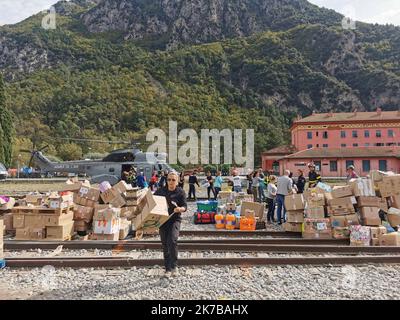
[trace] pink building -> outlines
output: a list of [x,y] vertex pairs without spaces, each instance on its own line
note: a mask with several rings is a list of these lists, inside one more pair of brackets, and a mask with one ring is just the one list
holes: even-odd
[[[287,169],[295,172],[300,168],[308,172],[307,163],[314,162],[321,171],[322,176],[329,177],[342,177],[346,175],[346,168],[353,163],[359,175],[364,176],[371,170],[376,169],[384,171],[400,172],[400,111],[394,111],[384,112],[379,109],[375,112],[333,113],[315,114],[303,119],[297,119],[291,127],[292,143],[291,148],[299,151],[285,155],[275,161],[275,170],[281,174]],[[270,152],[265,152],[262,157],[264,170],[271,170],[270,165],[266,160],[272,157]],[[279,168],[276,166],[279,162]]]

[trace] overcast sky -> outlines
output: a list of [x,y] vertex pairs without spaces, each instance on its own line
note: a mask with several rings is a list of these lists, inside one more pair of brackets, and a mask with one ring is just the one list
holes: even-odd
[[[311,2],[320,6],[333,9],[353,18],[355,16],[356,20],[368,22],[384,24],[389,23],[400,25],[400,0],[308,0]],[[57,2],[57,0],[0,0],[0,25],[16,23],[32,15],[50,7],[53,4]]]

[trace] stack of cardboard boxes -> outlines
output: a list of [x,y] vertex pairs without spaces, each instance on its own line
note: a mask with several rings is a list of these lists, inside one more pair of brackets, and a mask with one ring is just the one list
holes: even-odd
[[3,220],[5,231],[5,233],[8,234],[15,235],[15,230],[13,227],[12,219],[12,215],[11,211],[14,207],[16,203],[15,199],[11,197],[0,197],[0,219],[4,219]]
[[66,193],[62,195],[58,194],[51,194],[50,196],[42,197],[36,196],[33,202],[36,205],[32,205],[32,196],[25,199],[26,206],[17,206],[12,209],[13,220],[13,227],[16,231],[16,239],[19,240],[69,240],[73,234],[73,229],[74,225],[73,218],[73,197],[72,193]]
[[96,240],[119,240],[121,220],[120,221],[120,216],[121,208],[114,208],[110,205],[108,208],[102,209],[97,211],[93,218],[93,234],[91,235],[91,239]]
[[306,205],[305,198],[303,194],[293,194],[285,197],[285,207],[287,211],[287,222],[284,226],[285,231],[290,232],[302,232],[302,226],[304,222],[304,212]]

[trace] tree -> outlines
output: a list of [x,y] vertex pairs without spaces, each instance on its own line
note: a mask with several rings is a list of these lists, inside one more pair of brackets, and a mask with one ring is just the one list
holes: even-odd
[[68,143],[66,144],[62,144],[58,149],[58,156],[62,158],[65,161],[79,160],[82,156],[82,150],[80,146],[74,143]]
[[7,109],[6,104],[5,90],[5,86],[1,73],[0,76],[0,162],[4,163],[7,167],[11,165],[13,136],[14,131],[13,122],[13,118],[11,112]]

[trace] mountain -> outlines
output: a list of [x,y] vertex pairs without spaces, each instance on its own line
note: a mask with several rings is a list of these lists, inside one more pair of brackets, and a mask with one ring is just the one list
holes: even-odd
[[[389,25],[385,26],[357,23],[355,31],[342,28],[343,16],[333,11],[317,7],[304,0],[73,0],[56,4],[57,27],[54,31],[41,28],[42,14],[35,15],[18,24],[0,28],[0,69],[7,81],[8,106],[15,113],[17,137],[16,147],[29,147],[29,137],[50,145],[50,153],[59,156],[67,143],[59,137],[143,140],[148,129],[155,127],[167,129],[169,120],[177,120],[180,128],[254,128],[256,132],[256,153],[290,142],[289,126],[295,116],[326,111],[372,110],[379,106],[386,110],[397,109],[400,102],[399,88],[400,82],[400,28]],[[107,146],[83,141],[79,145],[83,153],[94,151],[104,152]]]

